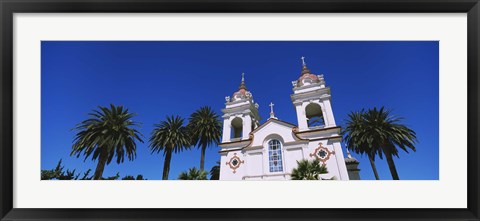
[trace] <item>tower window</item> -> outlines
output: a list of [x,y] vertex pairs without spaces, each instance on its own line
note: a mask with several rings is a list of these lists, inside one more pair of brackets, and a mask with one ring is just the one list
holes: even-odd
[[241,138],[242,136],[243,122],[241,118],[237,117],[233,119],[231,124],[232,128],[232,131],[231,138]]
[[281,172],[283,171],[282,158],[281,144],[280,141],[276,140],[270,140],[268,143],[269,160],[269,164],[270,172]]
[[325,126],[324,118],[322,112],[320,105],[315,103],[310,103],[312,104],[307,105],[306,110],[307,124],[309,128],[316,127],[321,127]]

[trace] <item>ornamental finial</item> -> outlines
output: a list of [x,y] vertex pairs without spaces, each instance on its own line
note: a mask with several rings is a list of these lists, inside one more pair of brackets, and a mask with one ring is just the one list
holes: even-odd
[[274,104],[273,103],[272,101],[269,106],[271,107],[270,118],[278,119],[275,117],[275,115],[273,109]]
[[245,73],[242,73],[242,79],[241,84],[239,88],[239,89],[243,89],[247,90],[245,83],[245,81],[244,77]]
[[300,76],[302,76],[304,74],[310,74],[310,71],[307,66],[305,61],[305,57],[303,56],[301,57],[302,63],[302,70]]
[[352,158],[350,151],[349,151],[347,147],[346,152],[347,150],[347,158]]

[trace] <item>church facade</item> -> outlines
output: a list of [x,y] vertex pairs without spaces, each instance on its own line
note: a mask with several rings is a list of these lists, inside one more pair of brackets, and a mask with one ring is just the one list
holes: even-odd
[[291,99],[296,111],[297,119],[297,125],[282,121],[275,116],[272,102],[270,106],[270,118],[260,125],[259,105],[254,102],[252,93],[247,89],[243,75],[239,89],[230,97],[226,96],[226,106],[223,110],[223,133],[220,153],[221,157],[220,168],[220,180],[290,180],[292,171],[297,166],[297,162],[303,159],[310,160],[318,159],[321,163],[327,167],[328,173],[320,175],[322,179],[344,180],[359,179],[358,161],[350,156],[344,157],[341,142],[340,127],[336,125],[331,105],[331,99],[330,88],[326,86],[323,75],[314,75],[308,68],[302,57],[302,68],[299,78],[292,82],[293,92]]

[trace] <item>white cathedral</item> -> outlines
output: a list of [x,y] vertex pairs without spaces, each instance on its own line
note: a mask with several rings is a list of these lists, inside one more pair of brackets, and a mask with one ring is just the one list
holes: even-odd
[[239,88],[232,97],[226,96],[226,106],[223,110],[223,134],[220,153],[221,157],[220,168],[220,180],[290,180],[292,170],[297,167],[297,162],[303,159],[312,160],[317,159],[327,167],[328,173],[319,175],[322,179],[335,180],[360,180],[358,165],[360,163],[347,152],[348,156],[344,158],[341,143],[340,127],[336,125],[330,101],[331,97],[330,88],[326,86],[323,75],[315,75],[308,69],[302,56],[302,70],[298,80],[292,82],[293,86],[293,92],[291,99],[296,110],[298,125],[282,121],[275,116],[272,102],[270,106],[271,111],[269,119],[261,125],[258,110],[259,105],[254,102],[251,92],[247,88],[243,77]]

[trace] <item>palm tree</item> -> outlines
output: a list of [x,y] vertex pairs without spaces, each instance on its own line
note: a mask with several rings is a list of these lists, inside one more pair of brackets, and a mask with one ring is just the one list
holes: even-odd
[[379,177],[374,160],[376,155],[378,151],[363,141],[364,131],[366,121],[364,115],[365,117],[365,111],[362,109],[361,111],[351,112],[348,116],[349,119],[346,120],[346,126],[342,133],[344,140],[346,144],[346,148],[358,154],[366,154],[368,157],[376,180],[379,180]]
[[184,119],[179,116],[167,116],[167,119],[165,121],[161,121],[160,124],[156,124],[150,138],[150,145],[151,153],[157,152],[164,151],[165,158],[163,172],[163,180],[167,180],[169,174],[171,158],[173,152],[177,153],[190,146],[191,142],[191,138],[189,133],[187,129],[184,125]]
[[317,180],[321,179],[318,175],[328,173],[328,171],[325,165],[320,165],[320,161],[317,159],[310,161],[304,159],[300,161],[297,161],[297,168],[292,169],[292,175],[291,173],[292,180]]
[[219,180],[220,170],[220,161],[217,161],[215,166],[212,167],[210,171],[210,180]]
[[86,159],[91,155],[93,160],[97,160],[97,166],[94,175],[94,180],[102,179],[104,167],[110,163],[115,156],[117,164],[123,163],[125,154],[131,162],[136,156],[136,141],[144,142],[141,138],[142,134],[133,128],[140,125],[130,119],[135,115],[122,106],[116,106],[111,103],[110,108],[99,106],[99,110],[94,110],[89,114],[90,118],[79,123],[74,130],[78,131],[75,137],[71,155],[76,154],[77,158],[83,153]]
[[204,170],[205,152],[207,147],[213,144],[217,144],[220,142],[221,132],[221,123],[217,114],[209,107],[205,106],[192,113],[189,119],[189,124],[187,126],[192,133],[192,143],[201,148],[200,170]]
[[207,172],[202,170],[198,170],[194,167],[188,170],[188,172],[183,172],[179,175],[178,179],[183,180],[207,180]]
[[397,147],[408,153],[408,149],[416,151],[414,144],[416,141],[416,134],[413,130],[402,124],[400,122],[402,118],[391,115],[391,111],[387,110],[383,107],[378,110],[376,108],[368,110],[364,115],[365,120],[364,137],[362,140],[372,147],[381,151],[378,151],[380,158],[382,158],[382,151],[385,156],[393,179],[395,180],[399,180],[399,176],[397,172],[393,158],[393,156],[399,157]]

